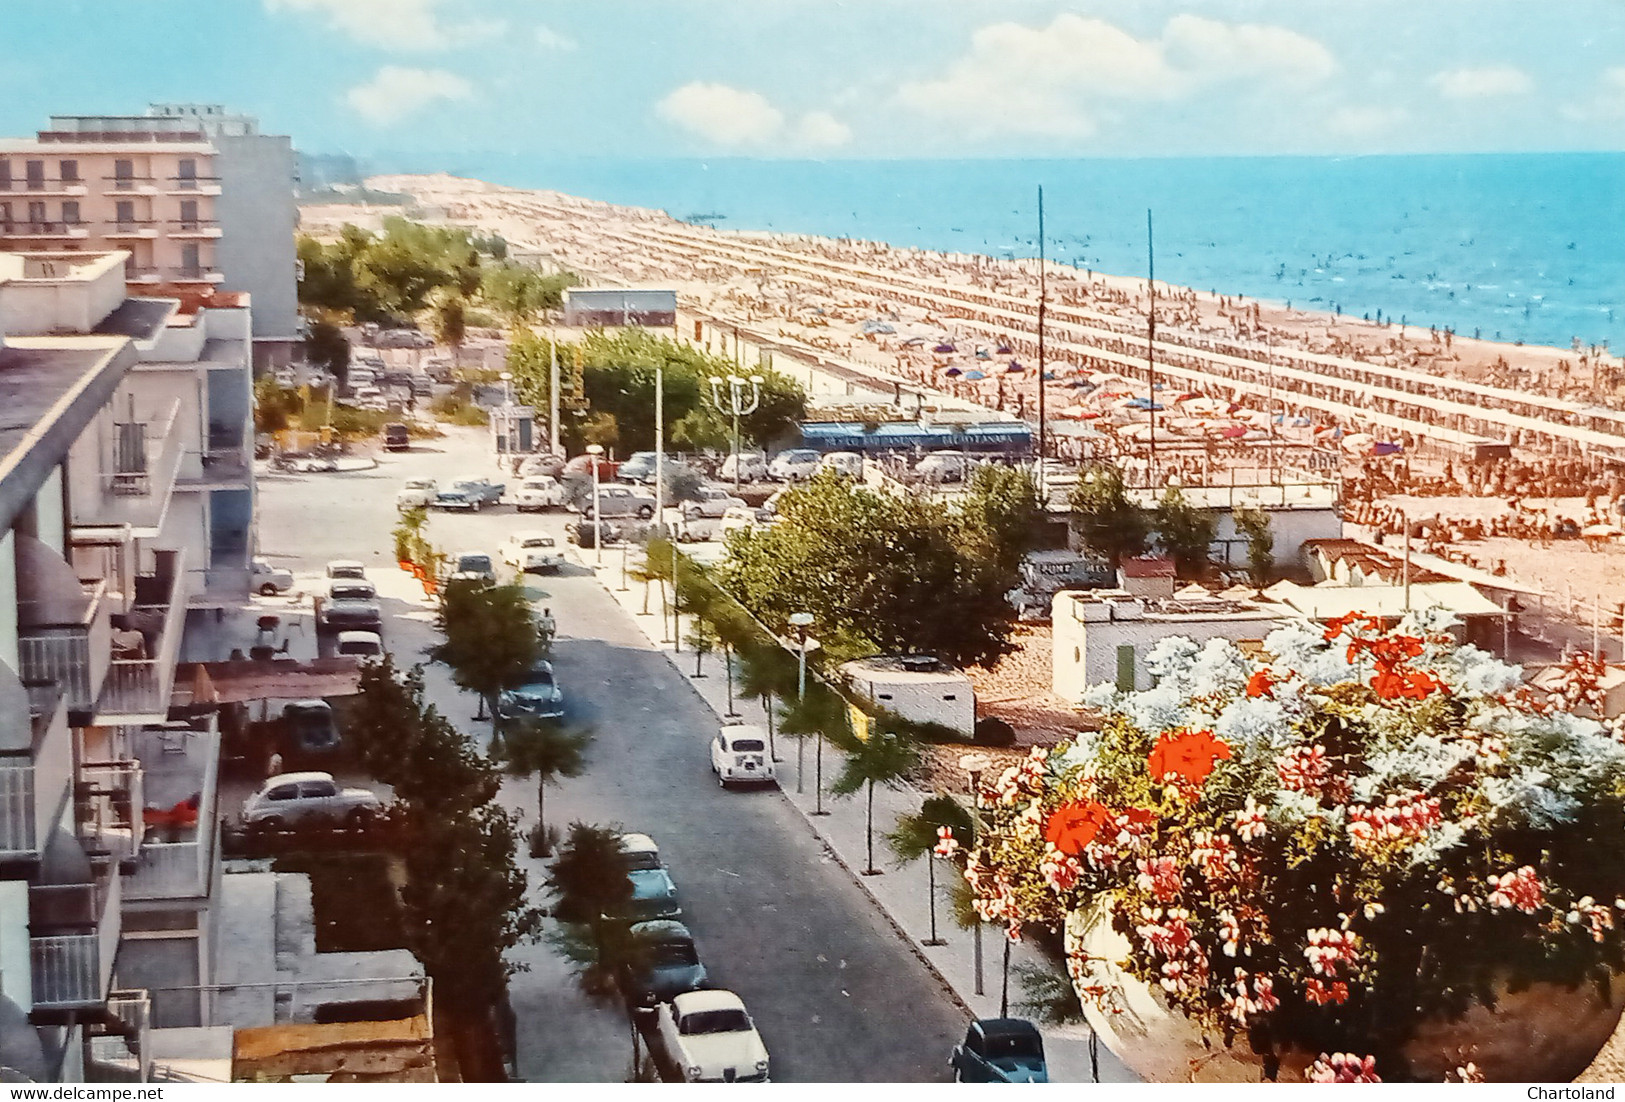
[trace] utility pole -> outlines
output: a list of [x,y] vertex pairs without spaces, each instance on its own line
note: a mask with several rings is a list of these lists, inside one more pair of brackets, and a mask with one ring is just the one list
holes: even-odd
[[550,453],[557,454],[560,450],[560,398],[559,391],[560,383],[556,341],[556,330],[549,329],[550,360],[549,375],[549,412],[550,434]]
[[1154,245],[1152,211],[1148,208],[1147,213],[1148,287],[1149,300],[1147,348],[1149,407],[1150,424],[1147,487],[1155,490],[1156,431],[1156,383],[1154,362],[1155,306]]
[[655,459],[655,505],[654,520],[657,528],[664,528],[663,508],[663,365],[657,364],[655,370],[654,419]]
[[1038,378],[1037,410],[1038,424],[1037,474],[1036,481],[1041,500],[1047,501],[1045,489],[1046,423],[1046,388],[1045,384],[1046,360],[1045,328],[1046,312],[1046,257],[1044,223],[1043,191],[1041,185],[1038,189],[1038,241],[1040,266],[1039,279],[1037,372]]

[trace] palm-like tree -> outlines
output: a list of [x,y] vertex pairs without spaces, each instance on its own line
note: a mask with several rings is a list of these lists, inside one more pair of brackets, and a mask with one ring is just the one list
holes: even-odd
[[861,790],[866,791],[866,828],[867,866],[863,871],[863,875],[878,875],[882,870],[875,867],[873,840],[873,797],[876,784],[892,788],[900,787],[902,781],[919,762],[920,752],[915,742],[906,736],[888,732],[875,731],[865,739],[843,731],[835,738],[846,754],[842,769],[831,786],[832,793],[839,797],[851,796]]
[[538,807],[537,837],[541,845],[532,851],[533,856],[548,856],[545,814],[545,789],[560,778],[579,776],[586,768],[586,749],[592,737],[591,731],[583,728],[567,728],[555,723],[530,719],[522,719],[508,726],[505,732],[505,768],[509,773],[519,776],[534,775],[537,783]]
[[740,695],[746,698],[761,700],[766,717],[770,746],[774,737],[775,697],[786,699],[796,692],[797,668],[795,659],[779,646],[747,642],[739,647],[741,664],[740,679]]
[[893,831],[886,835],[887,842],[901,865],[910,863],[924,856],[927,860],[931,934],[926,944],[941,944],[937,934],[935,863],[942,830],[946,827],[957,846],[968,847],[973,837],[973,825],[969,813],[952,795],[938,794],[924,799],[919,812],[900,817]]

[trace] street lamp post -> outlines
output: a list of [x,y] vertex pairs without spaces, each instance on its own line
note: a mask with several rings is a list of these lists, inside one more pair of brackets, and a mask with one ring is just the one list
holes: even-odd
[[740,432],[739,421],[742,416],[751,414],[759,408],[762,384],[766,381],[762,375],[752,375],[748,379],[731,373],[725,378],[714,376],[709,379],[711,403],[719,413],[732,415],[732,451],[734,471],[734,487],[737,493],[740,485]]
[[[959,757],[959,766],[967,772],[971,805],[972,830],[971,847],[973,850],[980,831],[979,798],[978,794],[980,777],[990,764],[988,758],[978,753],[971,753]],[[982,934],[982,924],[978,914],[973,926],[974,974],[974,994],[984,995],[984,976]]]
[[602,566],[602,550],[603,534],[601,522],[600,475],[599,462],[604,449],[601,445],[591,444],[585,449],[589,455],[592,469],[593,514],[595,565]]
[[[798,638],[798,688],[797,703],[799,708],[804,702],[805,696],[807,637],[806,629],[813,621],[811,614],[803,612],[793,613],[789,618],[790,625],[796,629]],[[804,792],[804,754],[805,738],[798,739],[797,782],[796,790],[798,794]]]

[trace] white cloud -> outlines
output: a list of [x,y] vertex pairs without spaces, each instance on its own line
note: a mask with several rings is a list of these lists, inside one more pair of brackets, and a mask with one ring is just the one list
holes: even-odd
[[346,94],[346,102],[360,115],[377,125],[391,125],[437,101],[464,101],[473,98],[473,87],[466,79],[444,70],[384,66],[366,83],[350,88]]
[[535,35],[538,45],[545,49],[559,51],[572,51],[578,48],[578,43],[572,38],[547,26],[539,26],[536,30]]
[[1533,80],[1522,70],[1508,64],[1480,67],[1464,67],[1436,73],[1428,81],[1444,98],[1457,101],[1520,95],[1533,91]]
[[434,51],[485,40],[502,34],[507,27],[501,20],[462,18],[447,22],[442,19],[440,9],[445,0],[263,0],[268,12],[289,11],[322,15],[331,26],[363,44],[390,51]]
[[1337,62],[1321,43],[1285,28],[1251,24],[1228,24],[1190,15],[1173,17],[1159,38],[1140,39],[1104,20],[1066,13],[1043,28],[1008,22],[984,26],[974,33],[969,51],[946,67],[940,76],[908,82],[899,87],[896,98],[907,108],[963,126],[970,136],[1017,133],[1058,138],[1083,138],[1121,117],[1111,104],[1184,99],[1204,87],[1224,82],[1314,84],[1336,72]]
[[660,117],[695,135],[724,146],[742,146],[763,145],[778,137],[784,125],[784,114],[760,94],[722,84],[696,81],[677,88],[659,102],[656,109]]
[[827,111],[812,111],[803,115],[795,129],[795,140],[798,145],[816,149],[830,149],[846,145],[852,140],[852,129]]
[[1563,115],[1570,120],[1584,122],[1617,122],[1625,119],[1625,67],[1613,67],[1604,71],[1599,78],[1596,89],[1590,98],[1582,102],[1566,105],[1562,109]]
[[1382,136],[1400,128],[1408,119],[1408,112],[1402,108],[1371,106],[1346,106],[1333,112],[1327,120],[1328,129],[1338,137],[1365,139]]

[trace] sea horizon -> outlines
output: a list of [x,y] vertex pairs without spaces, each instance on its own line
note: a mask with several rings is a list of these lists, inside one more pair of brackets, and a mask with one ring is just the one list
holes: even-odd
[[648,209],[726,229],[858,239],[900,247],[1023,258],[1037,255],[1037,188],[1045,188],[1046,254],[1053,261],[1120,276],[1146,275],[1146,210],[1154,212],[1157,279],[1168,283],[1282,303],[1313,311],[1385,318],[1511,343],[1621,346],[1625,339],[1625,193],[1611,182],[1625,177],[1625,153],[1576,151],[1549,153],[1440,153],[1099,158],[901,158],[892,160],[557,156],[515,152],[446,156],[383,154],[365,161],[368,174],[444,172],[504,186],[552,191]]

